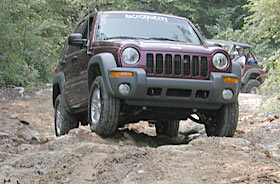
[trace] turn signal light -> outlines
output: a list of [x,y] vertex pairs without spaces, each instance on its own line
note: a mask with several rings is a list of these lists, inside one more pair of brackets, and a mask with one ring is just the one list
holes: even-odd
[[110,76],[113,77],[133,77],[133,73],[131,72],[110,72]]
[[226,77],[228,78],[223,78],[223,82],[228,83],[238,83],[238,79],[236,78]]

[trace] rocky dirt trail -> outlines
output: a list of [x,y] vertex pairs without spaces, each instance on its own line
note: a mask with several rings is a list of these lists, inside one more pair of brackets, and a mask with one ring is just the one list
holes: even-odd
[[156,136],[154,127],[146,122],[130,125],[120,130],[115,137],[104,139],[91,132],[88,127],[82,127],[70,131],[68,135],[58,137],[54,137],[53,118],[53,110],[51,98],[52,90],[50,86],[46,86],[32,93],[15,98],[16,92],[12,90],[0,91],[0,183],[92,183],[149,184],[212,183],[280,183],[280,120],[278,114],[257,114],[265,98],[261,96],[246,94],[240,94],[239,100],[240,106],[240,116],[236,135],[232,138],[225,138],[207,137],[202,126],[189,121],[180,121],[180,135],[175,139]]

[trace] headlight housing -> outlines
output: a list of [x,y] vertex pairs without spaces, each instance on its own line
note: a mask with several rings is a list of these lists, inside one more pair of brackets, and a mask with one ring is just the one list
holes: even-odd
[[127,47],[129,48],[124,49],[122,53],[122,59],[123,59],[125,63],[130,64],[134,64],[138,62],[140,57],[139,52],[135,49],[131,47]]
[[213,63],[216,68],[221,70],[225,69],[228,65],[229,62],[227,58],[224,54],[220,53],[216,53],[213,57]]

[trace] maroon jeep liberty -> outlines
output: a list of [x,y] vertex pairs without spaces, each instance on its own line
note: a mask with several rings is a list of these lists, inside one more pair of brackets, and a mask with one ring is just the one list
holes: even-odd
[[102,136],[111,136],[126,123],[134,123],[143,120],[155,124],[157,135],[163,135],[175,138],[178,134],[179,121],[189,119],[205,125],[207,136],[234,136],[238,120],[238,96],[241,84],[241,71],[239,65],[232,62],[228,53],[220,47],[207,45],[198,31],[188,19],[171,15],[142,12],[120,11],[111,12],[91,12],[82,19],[69,37],[66,45],[60,57],[56,75],[53,84],[53,104],[55,111],[55,131],[57,136],[65,134],[70,130],[79,126],[89,124],[92,131]]

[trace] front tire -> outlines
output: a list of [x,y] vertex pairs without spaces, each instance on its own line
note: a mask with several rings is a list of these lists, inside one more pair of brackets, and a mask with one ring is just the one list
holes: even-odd
[[78,127],[79,125],[79,123],[77,119],[70,113],[66,111],[65,103],[61,95],[58,95],[55,102],[55,130],[56,136],[60,136],[68,133],[69,131],[70,130]]
[[257,94],[259,94],[259,88],[258,88],[261,84],[258,80],[254,79],[250,79],[243,87],[243,90],[242,91],[246,93]]
[[156,129],[157,136],[158,135],[163,135],[169,137],[176,137],[178,136],[179,126],[179,121],[177,120],[160,120],[162,121],[157,121],[155,125]]
[[235,133],[238,121],[239,111],[239,107],[238,102],[236,102],[232,104],[223,105],[218,111],[209,113],[207,116],[208,122],[206,122],[205,127],[207,135],[208,136],[228,137],[232,137]]
[[92,131],[102,136],[109,136],[113,135],[116,131],[118,126],[119,113],[120,109],[120,104],[119,100],[108,93],[103,79],[100,75],[94,81],[91,87],[90,93],[89,104],[88,112],[90,121],[90,127]]

